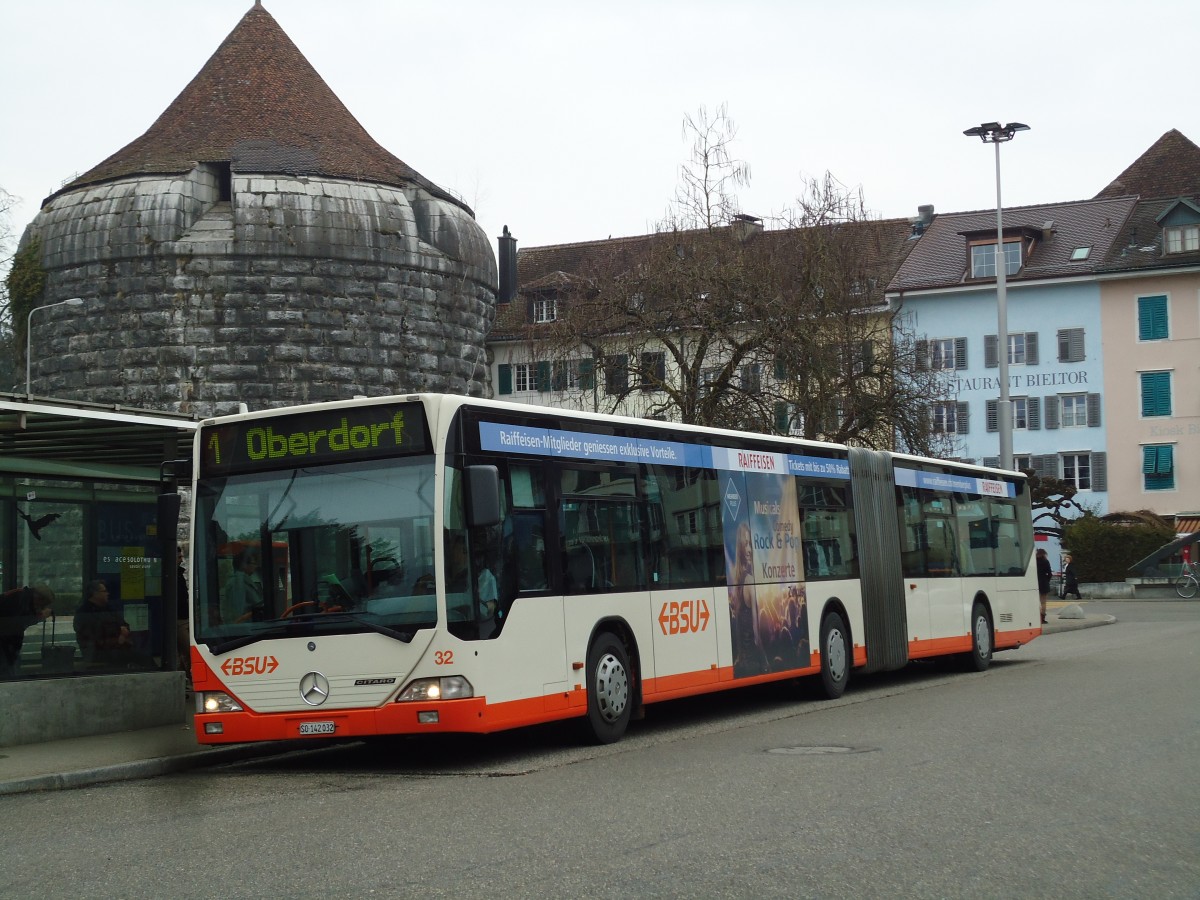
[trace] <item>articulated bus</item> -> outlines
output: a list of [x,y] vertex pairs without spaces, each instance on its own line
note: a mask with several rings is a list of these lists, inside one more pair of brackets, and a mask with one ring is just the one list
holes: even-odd
[[[994,651],[1019,647],[1041,634],[1029,489],[1021,474],[832,444],[441,395],[417,394],[279,409],[208,419],[196,434],[192,524],[194,722],[200,743],[454,732],[484,733],[574,717],[593,741],[615,742],[650,703],[758,683],[811,676],[829,698],[842,695],[852,672],[892,671],[918,658],[954,655],[976,671],[988,667]],[[232,549],[257,553],[247,572],[233,571]]]

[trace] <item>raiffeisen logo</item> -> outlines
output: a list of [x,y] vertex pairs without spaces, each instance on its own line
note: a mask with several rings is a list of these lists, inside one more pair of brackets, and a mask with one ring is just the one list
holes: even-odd
[[390,420],[352,425],[344,415],[338,427],[288,433],[276,433],[269,425],[253,427],[246,431],[246,451],[249,458],[256,461],[309,456],[326,452],[341,453],[377,449],[384,435],[391,433],[391,443],[398,447],[402,445],[404,430],[404,411],[396,411]]

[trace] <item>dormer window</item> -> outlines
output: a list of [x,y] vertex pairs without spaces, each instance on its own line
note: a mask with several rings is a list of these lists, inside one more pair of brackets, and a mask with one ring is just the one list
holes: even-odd
[[557,317],[557,298],[538,298],[533,301],[533,318],[535,323],[548,323],[556,321]]
[[[970,277],[974,279],[996,278],[996,241],[988,242],[973,242],[969,245],[970,255]],[[1005,270],[1007,275],[1016,274],[1021,268],[1023,263],[1022,242],[1019,238],[1014,240],[1005,240],[1004,245]]]
[[1165,210],[1156,217],[1156,222],[1162,227],[1163,249],[1164,255],[1194,252],[1200,250],[1200,206],[1184,197],[1171,202]]
[[1164,247],[1167,254],[1190,252],[1200,250],[1200,225],[1187,225],[1171,226],[1164,228]]

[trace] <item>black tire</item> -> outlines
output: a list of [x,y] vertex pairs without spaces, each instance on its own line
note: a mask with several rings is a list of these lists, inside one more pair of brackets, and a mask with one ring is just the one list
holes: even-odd
[[634,685],[625,645],[614,635],[605,631],[596,638],[589,651],[587,661],[587,734],[595,743],[606,744],[616,742],[623,736],[630,721],[634,702]]
[[1183,575],[1176,581],[1176,591],[1179,597],[1186,599],[1190,599],[1195,596],[1200,585],[1195,577],[1187,575]]
[[976,601],[973,605],[971,616],[971,630],[972,650],[966,656],[966,660],[970,669],[981,673],[989,668],[992,657],[994,642],[994,635],[990,618],[987,608],[983,603]]
[[825,613],[821,621],[819,650],[820,658],[820,677],[822,692],[827,699],[837,699],[843,695],[848,683],[852,661],[848,629],[841,614],[835,611],[830,611]]

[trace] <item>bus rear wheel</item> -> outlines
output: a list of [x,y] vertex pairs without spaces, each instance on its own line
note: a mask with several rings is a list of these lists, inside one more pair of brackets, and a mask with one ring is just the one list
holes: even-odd
[[613,634],[606,632],[596,638],[589,651],[587,665],[587,718],[588,734],[597,743],[604,744],[616,742],[624,735],[630,720],[633,706],[633,686],[627,652],[622,642]]
[[822,690],[827,699],[837,699],[844,694],[848,681],[851,661],[847,627],[840,613],[830,610],[822,617],[820,629],[820,675]]
[[986,606],[977,600],[973,605],[971,616],[971,626],[972,650],[967,656],[968,665],[972,670],[982,672],[989,668],[992,657],[993,647],[993,635],[991,622]]

